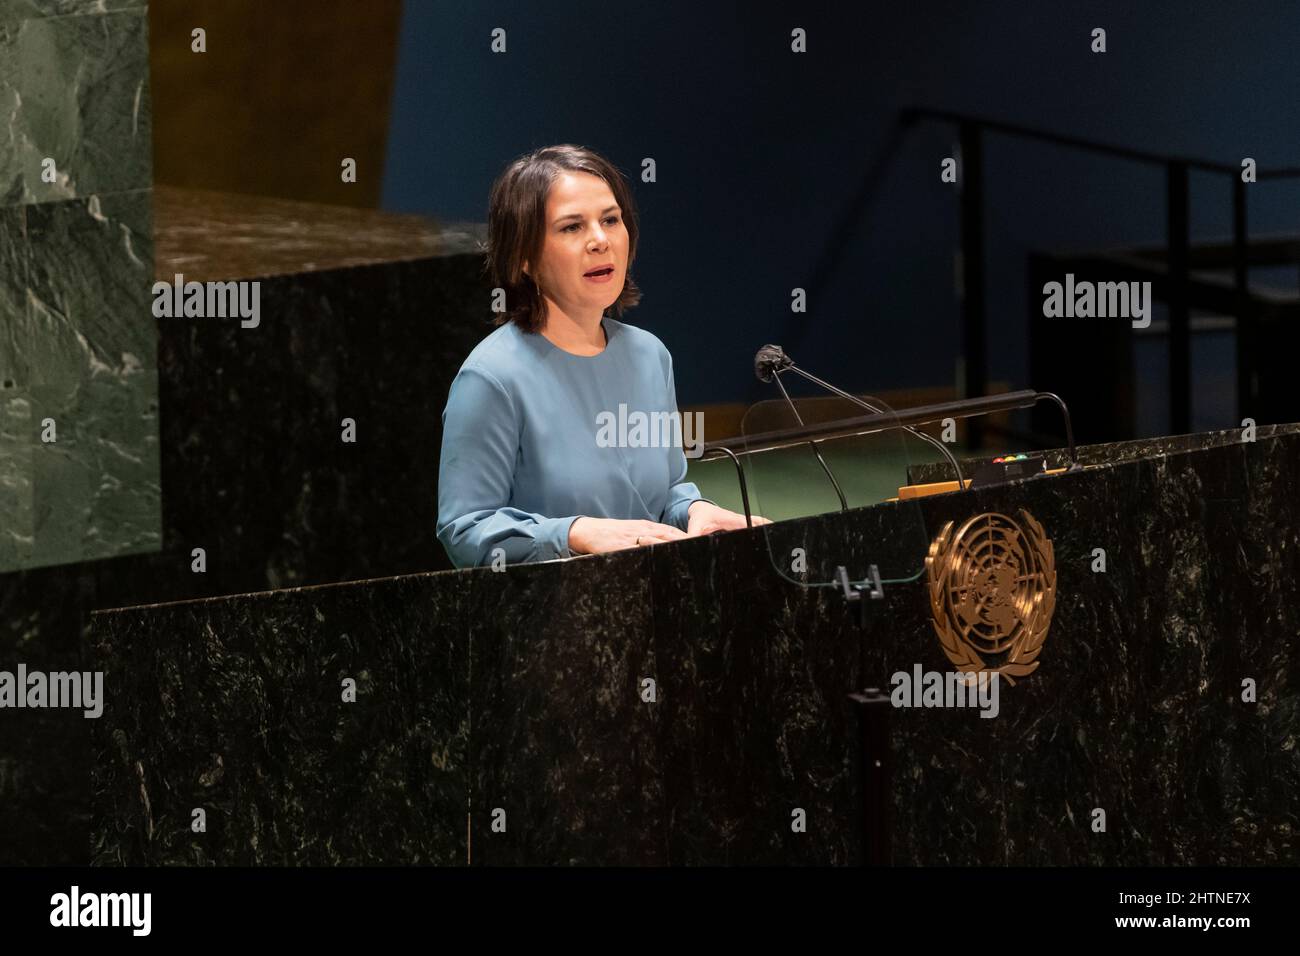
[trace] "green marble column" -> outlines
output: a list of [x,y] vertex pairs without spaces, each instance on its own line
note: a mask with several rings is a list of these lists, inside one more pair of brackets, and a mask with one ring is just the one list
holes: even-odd
[[147,6],[142,0],[0,0],[0,572],[158,550],[161,543],[156,338],[150,290],[153,279],[152,179]]

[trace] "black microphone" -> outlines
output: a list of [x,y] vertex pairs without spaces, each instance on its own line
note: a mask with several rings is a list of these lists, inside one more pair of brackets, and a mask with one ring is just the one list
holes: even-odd
[[755,356],[754,363],[755,374],[760,381],[768,383],[773,382],[773,374],[787,368],[793,364],[780,346],[768,344],[759,349]]

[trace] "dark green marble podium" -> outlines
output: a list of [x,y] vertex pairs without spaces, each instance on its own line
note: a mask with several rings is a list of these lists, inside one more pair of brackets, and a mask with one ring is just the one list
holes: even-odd
[[[90,665],[105,670],[106,708],[95,725],[94,858],[100,864],[853,864],[863,861],[858,718],[849,694],[918,663],[934,671],[949,668],[932,626],[925,580],[887,584],[864,618],[832,588],[801,587],[774,572],[766,530],[757,528],[626,552],[509,568],[448,571],[96,613]],[[1056,611],[1037,672],[1003,689],[996,720],[969,710],[892,710],[889,729],[891,862],[898,864],[1296,864],[1300,814],[1300,503],[1300,426],[1261,427],[1251,443],[1235,431],[1082,448],[1080,472],[782,522],[781,531],[856,568],[915,538],[897,527],[919,515],[928,534],[978,513],[1030,511],[1052,537],[1056,572]],[[1107,549],[1107,571],[1094,571],[1094,548]],[[1254,703],[1242,700],[1245,678],[1258,688]],[[1106,831],[1094,830],[1095,810],[1105,810]],[[943,477],[919,467],[914,481]]]

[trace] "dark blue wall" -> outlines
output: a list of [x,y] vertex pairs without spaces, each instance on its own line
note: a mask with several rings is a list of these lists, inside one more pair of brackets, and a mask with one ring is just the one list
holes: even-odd
[[[909,103],[969,112],[1137,148],[1233,162],[1252,155],[1262,166],[1300,165],[1299,3],[900,3],[788,4],[786,13],[750,3],[680,2],[584,4],[407,0],[383,193],[385,209],[483,221],[489,184],[509,159],[539,145],[574,141],[604,152],[630,175],[643,216],[643,239],[635,271],[646,297],[628,319],[657,333],[674,354],[682,403],[767,398],[749,371],[753,350],[766,341],[780,342],[805,366],[843,385],[870,390],[953,382],[961,346],[953,258],[959,239],[956,187],[939,182],[940,158],[953,153],[953,133],[933,124],[896,134],[897,112]],[[1027,384],[1025,256],[1029,249],[1161,241],[1164,228],[1164,181],[1155,168],[997,137],[987,145],[990,375]],[[1251,187],[1251,229],[1262,232],[1300,229],[1300,186],[1263,183]],[[1228,235],[1230,181],[1193,175],[1194,236]],[[1209,390],[1230,365],[1230,337],[1197,343],[1197,380]],[[788,294],[795,285],[809,289],[809,313],[791,315]],[[649,155],[658,161],[658,183],[639,182],[640,160]],[[790,29],[807,29],[809,53],[790,53]],[[490,30],[508,30],[509,53],[489,52]],[[1090,53],[1090,30],[1106,28],[1109,52]],[[1144,373],[1159,378],[1162,361],[1148,357]]]

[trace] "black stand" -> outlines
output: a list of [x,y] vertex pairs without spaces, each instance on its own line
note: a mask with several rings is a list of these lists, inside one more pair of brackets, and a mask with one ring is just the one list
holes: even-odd
[[865,627],[867,614],[866,610],[867,602],[863,600],[864,592],[871,600],[879,600],[883,598],[883,589],[877,564],[871,564],[868,569],[868,580],[861,584],[850,582],[846,568],[840,565],[836,569],[836,578],[839,584],[841,595],[849,605],[857,604],[859,611],[859,627]]
[[892,762],[889,749],[889,725],[891,705],[889,696],[877,688],[868,688],[862,692],[848,695],[857,707],[859,722],[859,771],[858,775],[862,830],[862,865],[873,866],[891,866],[890,826]]

